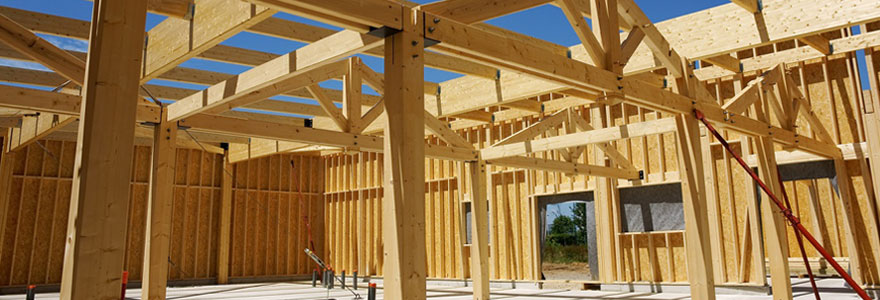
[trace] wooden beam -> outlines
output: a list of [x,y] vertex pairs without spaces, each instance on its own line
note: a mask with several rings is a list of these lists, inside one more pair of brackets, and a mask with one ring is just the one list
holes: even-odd
[[832,136],[825,127],[825,126],[813,111],[811,105],[805,100],[807,99],[801,92],[793,80],[789,76],[785,76],[785,79],[790,92],[793,96],[794,100],[798,102],[798,111],[793,113],[799,113],[804,116],[804,117],[810,125],[810,129],[814,131],[818,139],[827,143],[835,143]]
[[21,120],[21,127],[11,129],[10,141],[8,142],[9,150],[17,150],[49,136],[52,132],[65,127],[75,122],[76,118],[70,116],[47,113],[42,113],[35,115],[23,116]]
[[[0,94],[5,96],[0,98],[0,107],[12,108],[75,116],[79,116],[81,109],[81,96],[66,94],[13,86],[4,85],[0,85]],[[136,117],[139,122],[159,122],[159,109],[154,106],[139,105],[137,108],[137,113]]]
[[363,80],[362,79],[362,65],[359,57],[352,57],[348,59],[346,75],[343,78],[343,112],[348,122],[347,131],[354,133],[359,133],[364,129],[361,123],[362,113],[361,100]]
[[147,5],[147,9],[149,12],[165,16],[187,20],[191,20],[193,16],[195,5],[193,0],[148,0]]
[[746,10],[751,13],[756,13],[760,12],[761,8],[760,1],[758,0],[731,0],[731,2],[738,5]]
[[514,102],[505,103],[503,106],[510,108],[522,110],[531,112],[535,113],[539,113],[543,112],[543,106],[540,102],[535,100],[525,99],[526,100],[512,101]]
[[557,3],[564,13],[570,24],[581,41],[583,46],[589,55],[593,64],[601,68],[605,66],[604,60],[605,56],[605,50],[592,32],[590,27],[586,22],[581,12],[584,10],[576,0],[557,0]]
[[356,31],[364,34],[374,28],[388,27],[392,29],[401,29],[405,21],[401,19],[402,11],[407,9],[400,3],[382,0],[336,1],[312,0],[248,0],[248,1],[286,11],[292,14],[328,24]]
[[351,31],[342,31],[319,41],[302,47],[288,54],[281,56],[200,92],[169,105],[169,118],[173,121],[201,112],[222,111],[261,100],[291,90],[340,76],[346,72],[345,61],[333,61],[380,45],[382,41],[375,37],[361,34]]
[[362,124],[365,128],[371,125],[378,118],[385,113],[384,104],[384,99],[382,99],[367,111],[362,118]]
[[626,38],[621,45],[621,55],[620,62],[622,66],[625,66],[629,60],[633,55],[645,37],[645,33],[638,27],[634,27],[628,34]]
[[274,15],[277,11],[236,0],[195,0],[195,6],[197,7],[191,20],[186,20],[175,18],[168,18],[154,27],[147,33],[146,46],[143,54],[144,62],[141,85],[156,78],[180,64],[203,53],[216,46],[221,42],[237,34],[245,29]]
[[748,110],[749,107],[757,101],[760,97],[759,93],[763,92],[762,82],[764,78],[757,78],[749,83],[746,87],[725,103],[722,107],[724,110],[731,114],[740,114]]
[[341,131],[345,132],[349,131],[349,124],[348,120],[342,113],[339,107],[336,106],[323,92],[322,88],[316,84],[314,84],[307,87],[307,89],[319,103],[321,107],[326,114],[337,126]]
[[[623,169],[634,171],[638,171],[636,167],[632,163],[626,156],[619,152],[619,151],[615,146],[607,142],[595,144],[606,156]],[[589,132],[596,129],[588,123],[583,119],[573,114],[572,119],[574,125],[582,131]]]
[[[586,92],[604,91],[622,93],[627,102],[647,108],[663,112],[690,114],[695,108],[703,111],[708,120],[724,128],[749,135],[773,137],[774,141],[809,151],[818,155],[832,157],[839,154],[835,146],[797,135],[793,132],[743,116],[727,116],[717,103],[706,101],[697,101],[693,98],[657,88],[640,80],[624,77],[618,80],[618,75],[562,56],[553,55],[540,49],[499,37],[471,28],[451,20],[444,20],[433,25],[435,31],[426,33],[428,37],[442,42],[434,46],[436,50],[474,59],[521,72]],[[702,88],[703,93],[697,90],[701,100],[710,95]],[[518,49],[516,53],[498,49]],[[459,34],[467,30],[467,35]],[[434,18],[428,14],[428,19]]]
[[174,186],[176,159],[177,126],[176,122],[161,122],[154,127],[152,151],[152,168],[150,180],[150,190],[146,216],[147,222],[145,237],[142,284],[142,299],[165,299],[169,267],[168,263],[171,245],[172,223],[171,217],[173,208]]
[[687,255],[687,271],[691,294],[694,299],[715,299],[715,285],[712,254],[710,247],[709,223],[707,215],[707,207],[705,197],[706,189],[704,179],[701,146],[700,128],[697,120],[691,115],[681,114],[675,118],[678,157],[681,180],[684,212],[685,218],[685,240]]
[[492,145],[493,147],[519,142],[526,141],[538,136],[550,129],[556,128],[563,124],[567,116],[565,110],[561,110],[550,116],[544,118],[538,122],[534,123],[523,129],[504,138]]
[[486,160],[492,160],[505,157],[513,157],[538,152],[569,148],[607,142],[668,132],[675,130],[674,121],[671,117],[662,119],[594,130],[528,141],[518,142],[509,144],[490,147],[480,150],[481,157]]
[[[482,161],[467,163],[470,182],[469,189],[471,200],[471,238],[471,253],[470,257],[471,277],[473,284],[473,295],[475,300],[488,300],[490,297],[489,284],[489,257],[488,249],[489,243],[488,238],[489,234],[488,229],[488,214],[487,179],[488,177],[486,163]],[[459,180],[465,180],[462,175]]]
[[230,265],[231,237],[232,215],[233,181],[233,166],[230,161],[229,149],[224,149],[221,185],[220,220],[219,221],[220,226],[218,235],[217,276],[217,284],[223,284],[228,283]]
[[[181,126],[189,127],[191,131],[196,131],[281,141],[342,148],[351,147],[359,147],[361,151],[374,152],[382,152],[382,137],[354,134],[336,131],[320,129],[294,125],[227,117],[216,115],[196,115],[179,121]],[[426,156],[436,158],[459,161],[469,161],[477,159],[479,154],[476,150],[447,146],[441,146],[426,144],[425,149]],[[422,132],[424,138],[424,128]]]
[[424,107],[423,81],[424,75],[424,42],[422,18],[412,18],[413,11],[404,10],[404,25],[401,31],[385,38],[385,110],[388,115],[384,133],[384,171],[383,230],[385,250],[384,290],[385,296],[391,299],[426,299],[426,264],[427,260],[425,247],[425,188]]
[[516,0],[498,1],[466,0],[448,0],[446,1],[440,1],[420,6],[422,10],[428,12],[465,23],[476,23],[492,19],[545,4],[553,0]]
[[474,111],[465,112],[452,115],[450,116],[459,119],[471,120],[483,122],[490,123],[494,122],[493,113],[482,110],[472,110]]
[[726,55],[721,55],[703,59],[703,60],[719,67],[735,73],[739,73],[743,71],[743,66],[740,60],[730,55],[724,54]]
[[4,15],[0,15],[0,41],[2,41],[14,49],[30,57],[61,75],[70,80],[78,85],[82,85],[85,74],[85,62],[66,51],[59,48],[42,38],[36,35],[26,28]]
[[825,55],[831,55],[833,50],[830,45],[831,45],[828,39],[821,35],[817,34],[817,35],[806,36],[798,39],[800,41],[808,45],[819,52]]
[[448,124],[439,120],[428,111],[424,109],[425,121],[424,120],[425,128],[440,138],[449,145],[456,147],[470,149],[474,149],[472,144],[450,128]]
[[639,178],[639,171],[634,169],[624,169],[602,166],[583,164],[547,159],[527,157],[516,157],[509,157],[487,160],[488,164],[533,170],[541,170],[571,174],[575,174],[600,177],[634,180]]
[[128,218],[130,180],[137,101],[120,101],[120,99],[136,99],[138,92],[146,17],[146,0],[118,1],[96,0],[94,9],[85,80],[82,112],[80,116],[78,143],[72,182],[73,190],[69,209],[68,230],[62,273],[60,299],[119,299],[126,244],[125,240]]
[[623,21],[635,27],[640,27],[645,35],[645,41],[651,50],[655,58],[659,60],[663,66],[667,68],[674,77],[681,77],[684,73],[681,64],[682,58],[671,46],[655,26],[633,0],[617,0],[618,12]]

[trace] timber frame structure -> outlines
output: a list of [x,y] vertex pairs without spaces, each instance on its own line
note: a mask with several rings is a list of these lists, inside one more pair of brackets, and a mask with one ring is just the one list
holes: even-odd
[[[144,299],[164,299],[168,280],[229,280],[311,274],[301,248],[311,247],[337,269],[359,270],[363,276],[383,278],[386,298],[424,300],[426,278],[472,279],[475,299],[488,299],[490,279],[540,281],[538,197],[589,190],[595,202],[600,283],[688,283],[695,299],[715,299],[715,286],[767,286],[768,275],[776,299],[791,299],[791,275],[797,273],[793,240],[779,211],[760,196],[692,114],[699,109],[776,190],[789,189],[798,213],[831,252],[845,261],[857,281],[868,288],[880,285],[880,236],[877,211],[880,204],[880,121],[874,111],[880,104],[880,4],[875,0],[740,0],[656,24],[631,0],[447,0],[421,5],[399,0],[96,0],[92,23],[0,6],[0,58],[38,62],[53,72],[0,66],[0,100],[6,132],[0,174],[0,287],[13,288],[30,284],[61,284],[62,299],[117,299],[123,269],[142,282]],[[623,232],[621,189],[680,183],[684,230]],[[483,21],[544,5],[556,5],[583,43],[569,48],[489,25]],[[284,55],[220,44],[243,31],[306,44]],[[241,74],[230,74],[179,66],[192,58],[247,66]],[[808,178],[779,172],[779,166],[830,166],[833,175]],[[89,41],[88,53],[60,49],[35,33]],[[423,81],[425,66],[465,75],[439,84]],[[342,28],[337,31],[275,17],[280,11]],[[169,17],[147,32],[143,27],[146,11]],[[372,70],[358,54],[384,58],[384,74]],[[313,99],[318,105],[270,99],[278,95]],[[205,86],[189,90],[155,83],[161,80]],[[341,80],[342,91],[319,86],[319,82]],[[866,68],[869,85],[862,87],[859,68]]]

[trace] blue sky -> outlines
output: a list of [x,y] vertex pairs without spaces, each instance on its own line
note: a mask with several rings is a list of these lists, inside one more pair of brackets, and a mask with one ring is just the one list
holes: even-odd
[[[552,6],[546,5],[541,7],[491,20],[491,24],[566,46],[578,44],[579,40],[570,27],[559,9]],[[0,0],[1,5],[83,20],[89,20],[91,16],[92,2],[81,0]],[[656,22],[726,3],[726,0],[713,0],[695,1],[675,0],[663,1],[637,0],[652,20]],[[240,33],[222,44],[227,45],[260,50],[280,54],[286,53],[301,47],[302,43],[247,33]],[[246,67],[194,59],[183,64],[183,66],[217,71],[234,74],[244,71]],[[63,48],[78,50],[86,50],[86,42],[43,35],[47,39]],[[454,78],[460,75],[442,71],[429,69],[426,73],[426,80],[438,82]],[[340,29],[279,12],[278,17],[330,28]],[[378,71],[383,70],[382,62],[379,58],[363,57],[367,64]],[[149,15],[146,28],[151,28],[163,20],[163,16]],[[157,81],[158,84],[197,88],[196,86]],[[37,64],[8,63],[17,66],[40,68]],[[339,83],[329,83],[324,86],[340,88]],[[414,2],[423,3],[435,2],[432,0],[417,0]]]
[[[558,8],[548,5],[487,21],[491,24],[566,46],[578,44],[579,40]],[[85,0],[0,0],[0,5],[35,11],[89,21],[93,3]],[[652,21],[658,22],[686,14],[728,3],[728,0],[668,0],[664,1],[648,0],[635,0]],[[301,47],[302,43],[248,33],[241,33],[221,44],[265,51],[280,54],[287,53]],[[234,74],[244,71],[246,67],[194,59],[183,64],[183,66],[217,71]],[[64,48],[79,50],[85,50],[87,43],[80,41],[43,35],[50,41]],[[426,80],[438,82],[454,78],[461,75],[430,69],[426,73]],[[340,29],[334,27],[279,12],[278,17],[335,29]],[[371,67],[379,71],[383,70],[382,60],[372,57],[364,57],[365,62]],[[149,15],[146,28],[151,28],[163,20],[163,16]],[[194,88],[200,88],[195,85],[180,85],[173,83],[158,81],[154,83]],[[35,64],[26,64],[15,62],[14,66],[25,66],[40,68]],[[340,84],[330,82],[324,86],[339,88]],[[430,3],[436,0],[414,0],[419,3]]]

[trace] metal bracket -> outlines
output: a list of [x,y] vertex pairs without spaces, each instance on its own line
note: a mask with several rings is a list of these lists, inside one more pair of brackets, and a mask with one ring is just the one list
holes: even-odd
[[374,27],[370,27],[370,31],[366,34],[373,36],[381,38],[385,38],[390,36],[401,31],[402,30],[392,28],[385,26],[377,28]]

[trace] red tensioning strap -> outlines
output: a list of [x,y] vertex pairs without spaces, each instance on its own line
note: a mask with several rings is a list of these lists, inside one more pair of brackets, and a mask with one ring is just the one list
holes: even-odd
[[[802,257],[804,261],[806,270],[808,274],[815,297],[815,299],[819,300],[820,298],[819,292],[809,262],[808,257],[805,250],[802,237],[799,231],[794,230],[795,235],[799,246]],[[791,205],[784,186],[781,176],[777,176],[778,181],[785,203],[787,210],[791,211]],[[777,174],[780,174],[778,166],[777,167]]]
[[864,290],[854,280],[834,259],[819,243],[800,222],[798,218],[792,214],[791,210],[786,208],[782,202],[775,196],[753,170],[744,162],[742,158],[733,151],[727,142],[705,118],[703,114],[698,110],[694,110],[695,117],[702,122],[721,144],[736,160],[761,188],[776,205],[794,228],[796,232],[800,232],[829,263],[836,271],[862,299],[867,300],[871,299]]

